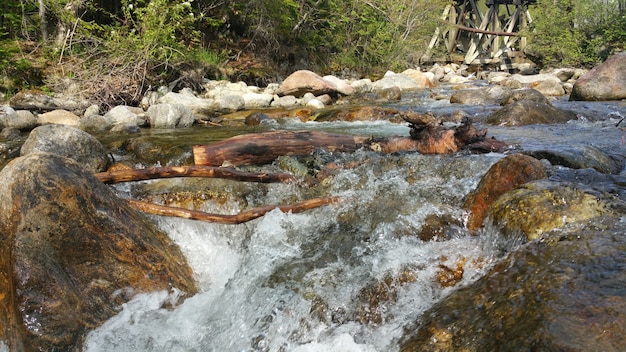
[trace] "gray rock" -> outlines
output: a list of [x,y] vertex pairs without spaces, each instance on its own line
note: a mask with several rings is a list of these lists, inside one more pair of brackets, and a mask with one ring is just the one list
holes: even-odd
[[159,103],[181,104],[187,106],[192,110],[194,114],[208,115],[215,111],[215,107],[216,105],[213,99],[198,98],[192,94],[186,94],[170,92],[158,99]]
[[263,93],[246,93],[242,95],[245,105],[245,109],[249,109],[262,108],[269,107],[273,99],[273,94]]
[[163,129],[181,127],[188,127],[192,126],[195,120],[191,109],[181,104],[157,104],[149,107],[147,113],[150,123],[150,128],[159,128]]
[[539,102],[545,104],[550,104],[548,98],[538,91],[534,89],[528,88],[521,89],[516,89],[511,91],[509,97],[500,104],[505,105],[518,101],[527,100]]
[[102,132],[110,130],[112,126],[107,119],[103,116],[95,114],[91,114],[80,119],[78,127],[83,130],[87,132]]
[[20,130],[31,130],[37,126],[37,118],[30,111],[26,110],[16,110],[10,109],[14,112],[6,115],[0,115],[0,127],[7,127],[16,128]]
[[368,93],[372,91],[372,82],[370,79],[366,78],[367,79],[363,79],[357,80],[351,83],[351,85],[354,89],[356,94],[357,93],[362,93],[360,94]]
[[330,75],[326,76],[324,76],[323,79],[330,82],[336,86],[336,88],[337,92],[343,95],[351,95],[355,93],[355,89],[350,85],[343,80],[337,77]]
[[217,110],[222,113],[228,113],[236,111],[241,110],[245,107],[245,102],[244,98],[240,95],[235,95],[232,94],[228,95],[224,95],[216,97],[215,102]]
[[134,124],[138,126],[144,126],[146,123],[146,118],[144,113],[141,108],[136,108],[128,106],[120,105],[122,106],[117,106],[108,111],[104,116],[108,121],[108,123],[112,125],[125,124]]
[[473,89],[458,90],[454,92],[450,98],[450,103],[453,103],[469,105],[481,105],[500,104],[508,99],[511,93],[511,89],[498,85],[494,85],[488,87]]
[[615,161],[601,150],[593,146],[575,146],[564,148],[563,147],[547,150],[540,150],[524,152],[538,159],[545,159],[554,165],[559,165],[574,169],[579,169],[592,168],[601,173],[608,174],[613,174],[619,171]]
[[549,124],[564,123],[570,120],[577,120],[576,114],[571,111],[558,109],[551,105],[539,102],[527,100],[520,100],[507,105],[495,112],[485,120],[490,124],[504,126],[518,126],[534,124]]
[[104,171],[109,161],[105,150],[101,143],[95,138],[89,134],[75,127],[64,125],[56,125],[52,124],[36,127],[30,134],[21,149],[21,155],[23,156],[39,152],[44,152],[51,153],[72,159],[79,163],[87,170],[94,173]]
[[565,95],[565,90],[563,89],[561,81],[557,77],[553,77],[550,79],[540,81],[530,85],[531,88],[535,89],[541,93],[546,96],[560,96]]
[[271,104],[272,107],[276,107],[287,108],[299,105],[300,101],[295,96],[289,95],[284,96],[280,97],[278,95],[276,96],[275,96],[273,101]]
[[93,115],[99,115],[100,113],[100,107],[97,105],[92,105],[88,107],[87,107],[84,112],[83,117],[87,117]]

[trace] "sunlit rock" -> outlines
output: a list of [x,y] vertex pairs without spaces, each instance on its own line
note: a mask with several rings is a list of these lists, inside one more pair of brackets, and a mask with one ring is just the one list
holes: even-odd
[[529,240],[533,240],[550,231],[564,227],[566,224],[579,223],[611,213],[608,204],[596,195],[577,188],[556,183],[536,181],[521,186],[500,196],[490,207],[486,215],[492,221],[494,226],[499,229],[505,237],[516,236],[522,236]]
[[39,125],[50,124],[60,124],[74,126],[79,126],[80,117],[66,110],[60,109],[56,110],[51,111],[41,114],[39,114],[37,118],[37,122]]
[[411,78],[422,88],[430,88],[436,86],[435,77],[434,79],[434,74],[431,73],[427,74],[419,70],[413,69],[407,69],[401,73]]
[[136,293],[176,289],[191,295],[197,291],[191,271],[178,247],[145,217],[132,209],[106,186],[72,160],[48,153],[35,153],[14,160],[0,172],[0,268],[0,340],[5,341],[11,350],[42,351],[80,351],[85,334],[118,313],[121,305],[129,301]]
[[334,83],[324,79],[322,77],[311,71],[305,70],[299,70],[288,76],[281,84],[276,94],[280,96],[292,95],[296,97],[302,97],[305,93],[309,92],[317,96],[318,95],[337,92],[337,87]]
[[533,124],[551,124],[564,123],[571,120],[576,120],[577,116],[574,112],[557,108],[549,104],[542,103],[537,101],[524,100],[520,100],[507,105],[495,112],[486,119],[486,122],[493,125],[508,126],[521,126]]
[[121,105],[119,106],[115,106],[104,115],[110,125],[122,125],[131,123],[139,126],[143,126],[146,122],[146,118],[144,112],[141,108],[132,107],[130,106]]
[[162,129],[181,127],[189,127],[193,125],[195,119],[191,109],[181,104],[156,104],[149,107],[146,113],[149,118],[149,123],[151,128],[164,128]]
[[570,95],[570,100],[587,101],[595,101],[618,100],[626,99],[626,52],[622,52],[612,56],[603,63],[581,76],[575,83],[572,91]]
[[41,152],[52,153],[61,156],[70,158],[81,164],[83,168],[92,172],[96,172],[103,171],[106,167],[109,160],[102,144],[95,138],[89,134],[77,128],[64,125],[44,125],[36,128],[31,132],[21,148],[21,156],[33,153]]
[[529,87],[536,90],[540,92],[546,96],[560,96],[565,95],[565,91],[559,78],[553,76],[553,78],[540,81],[530,84]]
[[509,191],[527,182],[547,177],[546,169],[540,161],[529,156],[518,154],[513,154],[505,157],[492,166],[483,177],[475,190],[468,195],[464,204],[464,208],[469,211],[469,216],[467,226],[470,231],[474,231],[480,228],[491,204],[508,191]]

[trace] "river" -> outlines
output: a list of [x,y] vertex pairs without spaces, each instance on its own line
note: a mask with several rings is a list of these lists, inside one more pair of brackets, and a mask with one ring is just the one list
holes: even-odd
[[[219,225],[190,220],[152,216],[153,220],[181,247],[195,274],[201,292],[173,308],[162,308],[182,294],[176,290],[139,295],[122,307],[120,313],[89,334],[84,346],[86,351],[372,351],[397,351],[406,326],[419,319],[421,314],[452,292],[477,280],[508,253],[524,245],[519,239],[503,240],[495,230],[489,228],[472,237],[462,225],[468,216],[461,207],[464,198],[476,185],[491,165],[503,157],[503,153],[441,155],[437,156],[406,153],[387,155],[364,151],[349,154],[320,152],[311,156],[312,161],[332,162],[339,166],[327,181],[313,186],[303,182],[291,184],[253,184],[220,180],[188,180],[176,179],[140,182],[114,186],[121,196],[145,196],[181,190],[209,194],[201,201],[193,201],[197,209],[211,212],[234,213],[253,206],[290,203],[320,195],[344,196],[346,201],[297,214],[283,213],[277,209],[261,218],[241,225]],[[452,106],[446,101],[426,100],[418,94],[408,96],[392,107],[439,113],[463,109],[480,125],[488,128],[488,135],[509,143],[514,151],[549,149],[557,150],[590,145],[614,154],[626,154],[622,131],[614,125],[626,114],[625,103],[575,103],[559,100],[554,105],[576,111],[580,119],[566,124],[517,127],[484,126],[479,122],[497,106]],[[273,129],[308,129],[377,136],[408,135],[409,127],[388,122],[289,122],[238,130],[200,127],[176,131],[153,131],[145,136],[178,146],[194,144],[200,139],[207,141],[218,140],[234,134]],[[438,239],[427,241],[416,236],[432,214],[455,220]],[[463,277],[450,286],[442,285],[438,277],[442,267],[454,268],[463,262]],[[621,197],[626,193],[625,183],[619,184]]]

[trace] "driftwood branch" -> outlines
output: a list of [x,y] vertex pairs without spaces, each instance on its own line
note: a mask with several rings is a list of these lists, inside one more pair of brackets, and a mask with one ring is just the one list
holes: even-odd
[[187,177],[200,177],[228,179],[247,182],[270,183],[282,182],[283,183],[291,182],[296,180],[294,176],[288,173],[266,173],[244,172],[229,168],[205,166],[183,166],[179,167],[156,167],[144,169],[134,169],[97,173],[95,175],[100,181],[106,184],[162,178]]
[[341,197],[325,197],[321,198],[315,198],[298,203],[289,205],[282,205],[278,206],[272,205],[255,208],[245,211],[235,215],[227,215],[215,214],[175,207],[171,207],[129,199],[128,202],[130,206],[145,213],[156,215],[185,218],[186,219],[199,220],[209,222],[227,224],[241,224],[256,219],[277,208],[284,212],[288,212],[297,213],[322,206],[337,203],[344,199]]

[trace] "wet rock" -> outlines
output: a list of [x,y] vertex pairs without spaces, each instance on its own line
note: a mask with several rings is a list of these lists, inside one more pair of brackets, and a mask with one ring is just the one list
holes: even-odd
[[508,99],[512,91],[504,86],[494,85],[489,87],[484,88],[460,90],[454,92],[450,98],[450,103],[464,104],[468,105],[495,104],[499,104]]
[[5,127],[16,128],[20,130],[31,130],[37,126],[37,119],[33,113],[27,110],[16,110],[10,109],[13,110],[11,113],[4,115],[0,115],[0,127]]
[[[189,152],[189,146],[179,144],[173,145],[166,143],[161,143],[157,140],[153,140],[146,137],[136,137],[129,140],[126,146],[126,150],[134,155],[138,161],[148,165],[152,165],[157,164],[171,166],[189,165],[193,164],[193,157]],[[127,134],[137,133],[131,129],[124,132]],[[127,126],[128,129],[134,126]]]
[[270,120],[269,116],[263,113],[253,113],[245,117],[245,125],[250,126],[257,126],[264,123],[267,123],[272,120]]
[[381,89],[376,93],[376,98],[377,100],[388,101],[397,101],[401,100],[402,95],[402,91],[399,87],[395,86],[391,86],[393,87],[389,87]]
[[575,101],[596,101],[619,100],[626,99],[626,52],[622,52],[612,56],[603,63],[581,76],[575,83],[572,91],[570,95],[570,100]]
[[495,112],[486,119],[486,122],[493,125],[508,126],[520,126],[534,124],[549,124],[564,123],[571,120],[576,120],[577,116],[574,112],[557,108],[551,105],[535,101],[525,100],[520,100],[507,105]]
[[36,153],[14,160],[0,172],[0,249],[0,287],[0,338],[12,350],[39,351],[80,351],[86,333],[95,328],[118,313],[121,306],[138,293],[176,289],[191,296],[197,291],[191,270],[178,247],[142,215],[132,209],[106,186],[72,160],[52,154]]
[[80,164],[87,170],[91,172],[97,172],[104,171],[109,161],[105,149],[99,141],[89,134],[75,127],[64,125],[44,125],[36,128],[31,132],[21,149],[21,155],[23,156],[34,153],[43,152],[50,153],[69,158],[74,160]]
[[559,165],[575,169],[592,168],[601,173],[610,174],[616,173],[620,171],[615,161],[601,150],[593,146],[574,146],[570,147],[566,147],[550,150],[540,150],[525,152],[530,155],[538,159],[547,159],[552,165]]
[[390,108],[375,106],[364,106],[360,107],[355,107],[348,109],[344,109],[337,111],[332,111],[330,114],[318,117],[318,121],[346,121],[350,122],[357,121],[370,121],[385,120],[398,122],[403,121],[398,115],[398,110]]
[[305,93],[309,92],[315,95],[328,94],[337,92],[337,86],[333,83],[322,78],[322,77],[311,71],[305,70],[299,70],[288,76],[281,84],[276,94],[280,96],[292,95],[296,97],[302,97]]
[[149,107],[146,113],[148,115],[151,128],[159,128],[164,129],[180,127],[188,127],[192,126],[195,120],[194,116],[190,108],[180,104],[156,104]]
[[90,133],[94,133],[107,131],[111,129],[112,127],[109,120],[103,116],[99,115],[95,115],[91,114],[80,119],[78,127],[83,130]]
[[626,297],[623,291],[626,281],[623,268],[626,263],[626,237],[621,235],[626,232],[626,224],[615,217],[610,217],[565,233],[561,231],[554,234],[562,240],[548,243],[536,241],[529,243],[513,253],[496,265],[482,278],[467,287],[460,288],[428,310],[416,322],[405,327],[405,336],[400,343],[402,352],[421,351],[425,352],[444,351],[622,351],[626,332]]
[[78,126],[80,121],[80,117],[66,110],[58,109],[38,115],[37,119],[38,125],[51,124],[60,124],[72,126]]
[[565,91],[560,80],[556,76],[551,79],[543,80],[529,85],[529,88],[535,89],[541,93],[546,96],[560,96],[565,95]]
[[475,190],[466,197],[463,208],[469,211],[467,226],[470,231],[475,231],[481,227],[491,204],[504,194],[509,191],[527,182],[547,177],[546,169],[540,161],[529,156],[518,154],[509,155],[495,163],[487,172],[483,177]]
[[526,100],[539,102],[545,104],[551,104],[547,97],[537,90],[530,88],[525,88],[523,89],[516,89],[511,91],[507,99],[504,100],[501,105],[507,105],[517,101]]
[[523,185],[500,196],[490,207],[487,215],[505,237],[522,236],[529,240],[537,239],[543,234],[563,227],[567,224],[584,222],[611,212],[607,203],[599,199],[597,194],[588,193],[581,189],[565,186],[555,182],[541,181],[536,181]]
[[398,292],[403,285],[416,281],[417,276],[415,272],[411,270],[404,270],[398,276],[387,275],[384,279],[366,286],[360,291],[357,297],[357,304],[356,319],[362,324],[381,324],[387,319],[390,314],[387,309],[386,306],[395,302],[398,298]]
[[461,234],[463,225],[461,221],[448,214],[442,215],[432,214],[434,215],[427,216],[422,227],[417,235],[417,237],[424,241],[445,241]]

